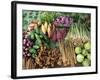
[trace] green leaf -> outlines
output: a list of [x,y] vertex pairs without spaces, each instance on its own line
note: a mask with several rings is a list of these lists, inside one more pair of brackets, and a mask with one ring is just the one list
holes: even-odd
[[35,58],[36,56],[36,54],[32,54],[32,57]]
[[42,32],[40,30],[40,35],[43,36],[44,39],[47,40],[48,40],[47,36]]
[[32,15],[29,15],[29,18],[32,18]]
[[35,31],[31,31],[29,36],[30,36],[31,39],[34,39],[35,37],[34,33],[35,35]]
[[40,38],[43,38],[43,35],[39,35]]
[[29,23],[28,22],[27,20],[23,20],[23,26],[25,26]]
[[38,45],[34,45],[33,48],[38,49],[40,47]]
[[34,39],[34,34],[31,34],[31,39]]
[[39,34],[38,36],[35,32],[35,36],[38,42],[41,43],[41,38],[40,40]]
[[44,35],[44,39],[48,41],[48,39],[46,35]]
[[44,35],[45,34],[41,31],[40,30],[40,35]]
[[38,35],[40,32],[39,28],[35,28],[35,31]]
[[37,52],[36,51],[34,48],[30,48],[32,49],[29,49],[29,52],[33,54]]
[[41,46],[41,42],[40,44],[38,41],[38,40],[35,41],[35,45]]

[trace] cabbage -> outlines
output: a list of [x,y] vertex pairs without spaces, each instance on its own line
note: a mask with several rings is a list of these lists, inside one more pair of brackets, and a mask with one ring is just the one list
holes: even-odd
[[84,58],[85,57],[81,54],[78,54],[77,57],[77,62],[81,63],[82,61],[83,63]]
[[82,64],[84,66],[89,66],[90,64],[90,60],[89,59],[85,59]]
[[83,55],[85,56],[89,55],[88,54],[87,50],[83,49],[82,52]]
[[76,55],[77,54],[81,53],[81,47],[76,47],[75,50]]
[[91,49],[91,45],[90,42],[88,42],[84,44],[84,48],[87,50],[90,50]]
[[91,59],[91,54],[88,54],[87,57],[90,61]]

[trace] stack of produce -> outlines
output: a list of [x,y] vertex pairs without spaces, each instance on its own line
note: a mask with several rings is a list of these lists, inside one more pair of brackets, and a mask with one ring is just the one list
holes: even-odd
[[90,33],[90,32],[85,24],[81,24],[79,21],[78,23],[74,23],[72,24],[68,33],[65,39],[65,41],[69,41],[70,40],[73,44],[75,48],[75,51],[77,60],[77,64],[79,65],[86,66],[90,66],[91,64],[91,58],[90,60],[91,56],[90,58],[91,53],[91,49],[89,48],[91,48],[90,43],[90,38],[91,40]]
[[90,42],[87,42],[82,45],[84,46],[77,46],[75,47],[75,51],[77,58],[77,62],[82,65],[85,66],[90,66],[91,64],[91,47]]
[[73,20],[71,17],[65,16],[60,16],[58,17],[57,17],[53,24],[55,25],[55,30],[52,35],[51,39],[56,42],[60,41],[66,37],[64,36],[66,36],[71,24],[72,24]]
[[28,38],[27,32],[23,32],[23,57],[27,58],[31,57],[31,55],[29,51],[29,47],[30,49],[33,45],[33,41],[32,40]]
[[[30,68],[30,65],[29,64],[31,60],[31,57],[32,56],[29,50],[30,48],[32,48],[33,45],[35,43],[28,37],[28,35],[26,31],[23,31],[23,63],[22,64],[23,64],[23,69],[29,69]],[[32,63],[32,62],[31,63]],[[31,65],[32,65],[32,64]]]
[[[37,66],[39,66],[35,68],[47,68],[60,67],[62,66],[62,62],[61,61],[63,60],[58,60],[62,57],[61,56],[60,52],[58,48],[48,49],[47,50],[46,46],[42,45],[40,50],[38,51],[39,55],[37,56],[35,60],[36,62],[35,61],[36,65]],[[59,63],[58,64],[58,62],[59,62]]]
[[24,65],[25,65],[24,69],[32,69],[32,68],[36,69],[49,68],[59,67],[63,67],[61,56],[59,49],[57,48],[50,49],[46,48],[46,46],[45,45],[41,45],[40,49],[38,49],[37,53],[38,51],[38,56],[37,54],[36,58],[32,59],[34,58],[29,58]]

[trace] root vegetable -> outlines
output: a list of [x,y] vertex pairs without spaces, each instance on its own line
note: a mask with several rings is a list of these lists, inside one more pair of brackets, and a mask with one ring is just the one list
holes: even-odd
[[42,23],[41,28],[42,32],[45,34],[46,34],[46,30],[43,24]]
[[45,20],[44,27],[44,28],[46,31],[46,33],[48,28],[48,24]]
[[48,26],[47,32],[48,34],[49,39],[51,37],[52,33],[52,27],[50,23]]
[[45,23],[41,25],[41,29],[44,34],[46,34],[48,27],[48,23],[46,21]]

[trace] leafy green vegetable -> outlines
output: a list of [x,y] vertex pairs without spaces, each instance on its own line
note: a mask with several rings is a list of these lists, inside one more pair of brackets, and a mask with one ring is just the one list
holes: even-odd
[[40,42],[39,44],[38,40],[35,40],[35,45],[39,45],[40,47]]
[[39,35],[40,38],[43,38],[43,35]]
[[34,39],[34,34],[29,35],[31,36],[31,39]]
[[32,48],[28,51],[33,54],[37,52],[36,51],[34,48]]
[[38,49],[39,47],[39,45],[34,45],[33,48]]
[[45,11],[43,12],[39,12],[42,14],[39,15],[40,19],[42,22],[43,24],[46,20],[48,23],[52,23],[53,22],[55,17],[56,17],[56,13],[54,12]]
[[36,54],[32,54],[32,56],[34,59],[37,55]]
[[42,43],[40,38],[39,35],[38,36],[35,32],[35,36],[37,40],[40,44]]
[[38,34],[40,34],[40,30],[37,26],[37,28],[35,28],[35,32]]

